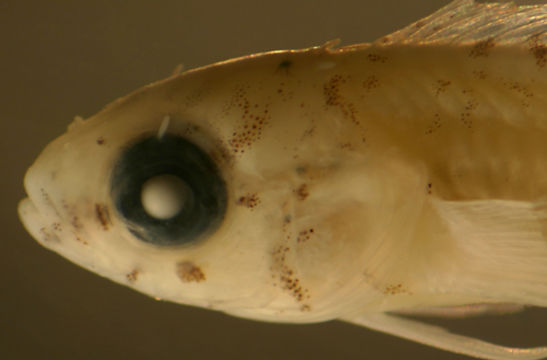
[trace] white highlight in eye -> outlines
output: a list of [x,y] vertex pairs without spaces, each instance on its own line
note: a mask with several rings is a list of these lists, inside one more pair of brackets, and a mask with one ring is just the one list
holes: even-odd
[[165,134],[168,128],[170,121],[170,116],[166,115],[163,119],[158,131],[157,138],[161,140],[161,139]]
[[143,185],[141,191],[141,202],[144,209],[149,215],[157,219],[164,220],[169,219],[177,215],[183,207],[185,202],[188,198],[189,192],[187,187],[182,180],[175,176],[166,174],[153,177],[147,180]]

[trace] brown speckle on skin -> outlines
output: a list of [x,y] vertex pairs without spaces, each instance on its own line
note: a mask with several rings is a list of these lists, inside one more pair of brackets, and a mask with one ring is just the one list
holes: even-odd
[[133,283],[137,281],[138,280],[139,272],[137,269],[135,269],[130,272],[131,273],[126,274],[126,278],[128,282]]
[[176,264],[176,275],[180,278],[182,282],[186,283],[193,282],[201,282],[206,280],[205,274],[203,272],[200,267],[196,266],[193,262],[189,261],[183,261]]
[[428,183],[427,186],[427,192],[428,194],[432,194],[432,183]]
[[325,98],[325,102],[327,106],[332,106],[337,107],[341,110],[343,117],[350,120],[356,125],[361,125],[357,117],[357,111],[355,105],[345,99],[342,95],[340,89],[341,86],[346,83],[350,76],[344,76],[337,74],[329,79],[323,86],[323,91]]
[[532,55],[536,60],[537,67],[543,68],[547,63],[547,46],[541,41],[540,36],[543,34],[537,34],[532,36],[531,35],[529,42],[530,46],[529,50]]
[[84,245],[88,245],[88,242],[80,237],[81,231],[84,227],[83,223],[81,221],[79,216],[78,216],[74,206],[69,205],[65,199],[61,201],[64,210],[67,214],[67,217],[70,217],[70,224],[73,228],[72,233],[77,241]]
[[237,201],[237,204],[240,205],[244,206],[250,209],[253,209],[260,204],[261,200],[260,199],[256,193],[251,193],[253,194],[247,194],[244,196],[240,196]]
[[511,82],[503,82],[503,85],[508,88],[508,89],[517,93],[522,96],[521,97],[521,102],[522,106],[527,107],[530,105],[528,101],[528,99],[532,98],[535,94],[529,90],[529,88],[522,84],[518,82],[514,81],[509,81]]
[[229,115],[234,108],[238,109],[241,116],[241,120],[236,128],[235,127],[228,141],[228,144],[234,153],[242,154],[247,149],[262,138],[262,132],[267,124],[270,116],[269,111],[269,103],[261,104],[252,103],[249,98],[248,93],[248,86],[241,86],[236,89],[230,102],[225,107],[224,114]]
[[487,39],[479,42],[474,45],[469,53],[469,57],[473,58],[482,57],[487,57],[489,54],[491,49],[495,46],[495,42],[493,38],[489,38]]
[[299,303],[303,303],[305,300],[310,299],[309,290],[303,287],[299,279],[296,275],[294,270],[288,266],[286,257],[288,252],[290,251],[290,247],[281,245],[281,246],[276,247],[273,253],[273,265],[272,270],[278,275],[273,277],[278,279],[280,287],[287,292],[291,296]]
[[442,125],[440,117],[441,116],[437,113],[436,112],[433,116],[433,120],[432,122],[426,130],[425,133],[427,135],[433,134],[436,130],[440,129]]
[[72,217],[71,224],[74,228],[74,229],[79,230],[83,228],[83,224],[80,222],[79,217],[75,215],[75,216]]
[[472,100],[468,100],[462,113],[460,113],[460,119],[464,126],[470,129],[472,128],[472,123],[471,115],[473,111],[473,110],[477,108],[478,104],[475,100],[471,99]]
[[87,241],[82,239],[80,236],[76,235],[75,236],[76,241],[77,241],[87,246],[88,244],[88,242]]
[[385,295],[395,295],[400,294],[413,295],[413,292],[409,288],[405,287],[402,283],[388,284],[384,284],[380,283],[373,273],[372,273],[367,270],[365,270],[363,274],[366,281],[375,289]]
[[403,287],[403,285],[399,283],[400,284],[395,284],[386,286],[383,290],[383,293],[386,295],[408,294],[410,294],[410,291],[409,291]]
[[447,87],[451,85],[451,81],[445,80],[437,80],[436,84],[436,94],[434,95],[438,96],[442,93],[446,91]]
[[50,208],[54,210],[55,214],[59,217],[60,217],[60,215],[57,209],[49,196],[49,194],[42,188],[40,188],[40,192],[43,200]]
[[370,75],[364,80],[362,84],[364,88],[368,91],[370,91],[379,87],[380,85],[379,79],[374,75]]
[[478,79],[483,80],[487,78],[487,73],[483,70],[476,70],[474,71],[473,72],[473,76],[474,76]]
[[529,98],[533,97],[533,93],[525,86],[515,81],[516,82],[504,83],[505,87],[506,86],[511,90],[523,95],[524,97]]
[[312,228],[311,228],[299,232],[297,239],[297,243],[303,243],[311,239],[311,237],[314,233],[314,229]]
[[96,205],[95,203],[95,212],[96,218],[102,227],[105,231],[109,230],[109,227],[111,223],[108,206],[104,205],[106,204],[101,204],[97,203]]
[[367,59],[372,62],[377,63],[384,63],[387,61],[387,57],[385,56],[373,53],[367,55]]
[[102,145],[105,144],[105,140],[102,136],[98,138],[97,138],[96,142],[98,145]]
[[311,127],[306,129],[303,133],[301,137],[301,140],[305,140],[304,139],[313,135],[315,131],[316,127],[314,126]]
[[286,88],[286,84],[284,82],[280,82],[279,87],[277,90],[277,94],[280,96],[282,101],[288,101],[292,99],[294,94],[293,95],[293,91],[289,88]]
[[294,190],[294,192],[299,200],[304,200],[309,196],[309,192],[307,184],[303,184],[298,187],[298,188]]

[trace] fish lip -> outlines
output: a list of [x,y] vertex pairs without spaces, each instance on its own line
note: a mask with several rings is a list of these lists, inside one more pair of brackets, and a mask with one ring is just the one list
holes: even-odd
[[46,247],[51,247],[49,243],[59,242],[59,238],[52,232],[47,230],[47,225],[45,220],[35,205],[31,198],[28,196],[19,201],[17,209],[20,221],[21,221],[24,227],[37,242]]

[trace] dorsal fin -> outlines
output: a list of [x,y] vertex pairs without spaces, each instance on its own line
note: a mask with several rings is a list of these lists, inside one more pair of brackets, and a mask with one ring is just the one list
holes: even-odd
[[477,3],[473,0],[456,0],[434,13],[402,29],[375,41],[374,45],[411,44],[438,44],[473,43],[483,41],[494,41],[498,44],[514,44],[525,43],[532,37],[547,37],[547,5],[543,4],[534,5],[518,6],[513,3]]

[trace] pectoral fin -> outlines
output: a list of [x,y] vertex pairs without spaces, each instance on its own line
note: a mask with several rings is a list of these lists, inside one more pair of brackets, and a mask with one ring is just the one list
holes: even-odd
[[496,360],[506,360],[525,359],[530,360],[541,359],[547,356],[547,347],[525,348],[516,348],[500,346],[476,339],[451,333],[443,328],[383,313],[371,314],[350,319],[342,319],[345,321],[375,330],[393,335],[427,345],[452,352],[483,359]]
[[[464,294],[484,299],[488,303],[508,303],[541,306],[547,306],[547,241],[546,237],[547,219],[546,207],[544,201],[535,203],[520,201],[498,200],[478,200],[474,201],[434,201],[438,214],[449,230],[455,247],[459,249],[458,255],[451,258],[452,270],[447,272],[439,282],[452,285],[444,288],[445,293]],[[432,288],[441,285],[435,283]]]
[[446,318],[463,318],[487,315],[503,315],[516,313],[524,310],[525,306],[518,304],[501,303],[499,304],[473,304],[457,306],[433,307],[399,311],[396,312],[397,314]]

